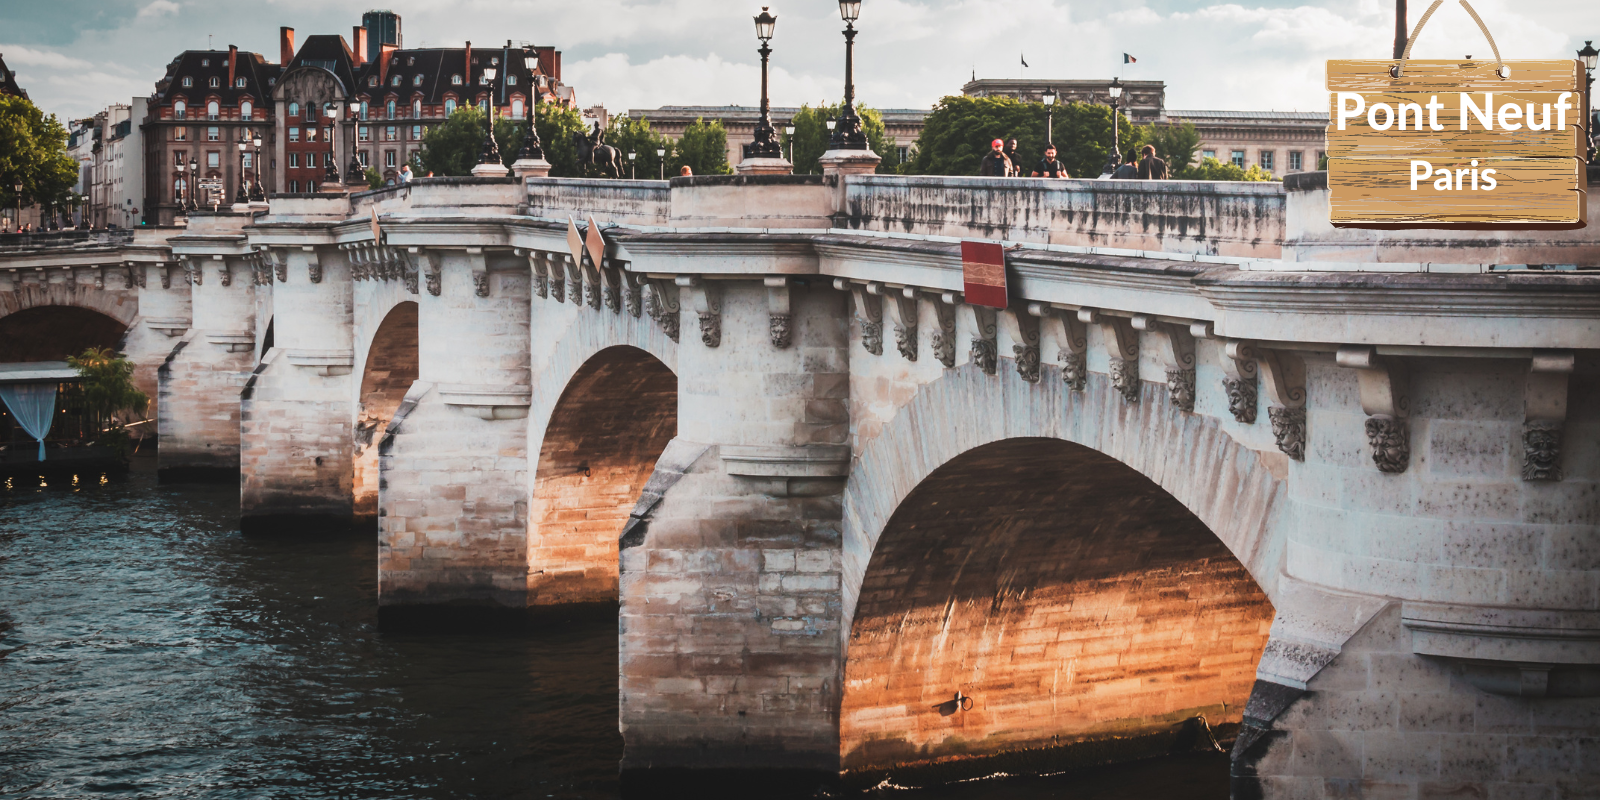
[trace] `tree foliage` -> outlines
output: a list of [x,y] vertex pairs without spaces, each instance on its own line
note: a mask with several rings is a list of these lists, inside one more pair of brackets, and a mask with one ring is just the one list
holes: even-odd
[[684,166],[689,166],[695,175],[731,174],[733,170],[728,163],[726,131],[720,119],[708,121],[698,117],[685,131],[673,150],[669,152],[668,177],[676,174]]
[[1171,176],[1175,179],[1199,179],[1191,177],[1191,171],[1196,168],[1195,155],[1201,143],[1201,137],[1194,125],[1188,121],[1177,124],[1164,124],[1152,123],[1139,128],[1138,148],[1148,144],[1154,147],[1157,155],[1167,163]]
[[[444,124],[432,128],[424,137],[422,156],[413,171],[431,172],[436,176],[467,176],[477,164],[484,137],[484,114],[477,106],[459,106]],[[571,132],[584,130],[581,117],[575,109],[544,103],[536,105],[535,119],[545,156],[552,166],[551,175],[561,177],[577,177],[582,175],[571,139]],[[509,168],[513,164],[521,150],[526,124],[523,120],[497,116],[494,125],[495,138],[503,165]]]
[[464,105],[457,108],[443,124],[431,128],[423,138],[422,168],[436,176],[465,176],[471,174],[471,169],[476,166],[484,135],[484,115],[477,107]]
[[1271,172],[1263,169],[1258,165],[1251,165],[1248,170],[1229,162],[1222,162],[1212,157],[1203,159],[1199,164],[1186,168],[1181,178],[1187,180],[1214,181],[1270,181],[1279,180]]
[[[787,157],[792,141],[794,170],[796,174],[820,173],[819,158],[828,149],[831,133],[826,126],[827,119],[838,117],[842,109],[842,102],[829,105],[820,105],[814,108],[804,104],[789,123],[796,129],[792,136],[780,133],[780,139]],[[883,159],[876,170],[880,173],[893,173],[899,171],[898,147],[887,133],[879,111],[857,104],[857,113],[861,117],[870,149]]]
[[78,356],[68,356],[68,363],[78,371],[82,380],[70,390],[67,400],[84,411],[96,432],[93,443],[111,448],[125,459],[131,450],[128,433],[119,415],[128,412],[142,415],[148,407],[149,398],[134,385],[132,378],[134,367],[132,362],[109,349],[90,347]]
[[[624,116],[611,117],[606,136],[606,142],[620,149],[627,165],[627,153],[635,153],[633,176],[642,179],[657,179],[677,174],[674,168],[668,173],[663,164],[670,165],[676,151],[676,142],[653,129],[647,117],[641,117],[636,119]],[[665,150],[665,156],[657,156],[657,150]]]
[[[907,174],[976,175],[993,139],[1017,139],[1024,169],[1030,171],[1043,154],[1047,132],[1047,109],[1040,103],[1024,103],[1015,98],[946,96],[933,108],[917,141],[915,155],[900,171]],[[1102,105],[1073,102],[1053,107],[1054,137],[1059,159],[1074,178],[1099,176],[1110,152],[1113,133],[1112,109]],[[1139,140],[1140,131],[1119,113],[1118,146],[1122,153],[1132,148]]]
[[78,164],[67,152],[68,132],[54,115],[46,116],[28,99],[0,94],[0,194],[8,206],[15,207],[19,200],[13,186],[22,184],[21,205],[66,206],[82,199],[71,190],[78,179]]

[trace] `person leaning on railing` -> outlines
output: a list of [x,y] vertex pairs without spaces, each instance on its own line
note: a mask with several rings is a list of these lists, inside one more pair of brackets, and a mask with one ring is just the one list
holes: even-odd
[[1046,145],[1045,154],[1032,171],[1031,177],[1062,178],[1071,178],[1064,166],[1057,158],[1057,149],[1053,143]]
[[1004,143],[1002,139],[994,139],[991,144],[991,151],[983,157],[980,163],[979,175],[986,177],[1007,177],[1013,174],[1014,167],[1011,161],[1003,151]]
[[1157,180],[1169,178],[1169,171],[1165,161],[1156,156],[1155,149],[1152,145],[1145,145],[1141,150],[1143,157],[1138,166],[1138,179],[1153,179]]

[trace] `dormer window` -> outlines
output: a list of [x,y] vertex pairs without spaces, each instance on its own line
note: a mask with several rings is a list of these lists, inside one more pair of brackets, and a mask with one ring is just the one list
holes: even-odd
[[193,80],[191,76],[184,76],[181,81],[181,85],[184,87],[192,87],[193,83]]
[[395,100],[387,100],[386,108],[387,118],[391,120],[395,118],[397,105]]
[[253,104],[247,100],[241,103],[240,108],[240,119],[247,121],[253,120]]
[[181,120],[186,119],[186,103],[180,99],[173,104],[173,114],[175,119]]
[[491,65],[496,67],[499,63],[498,57],[492,57],[491,60]]
[[221,84],[220,77],[214,76],[209,79],[209,86],[212,88],[219,88]]
[[462,76],[458,74],[453,74],[451,80],[452,85],[462,85]]
[[394,55],[391,60],[391,65],[396,67],[399,63],[399,59],[398,55]]
[[207,107],[207,120],[215,120],[219,119],[220,110],[218,101],[213,100],[208,102]]
[[414,66],[415,61],[414,57],[407,57],[407,66]]
[[379,83],[379,79],[377,75],[373,75],[368,77],[368,85],[371,87],[376,87]]
[[445,102],[445,116],[448,117],[454,113],[456,109],[456,100],[453,98],[447,98]]
[[201,64],[202,67],[210,67],[210,59],[202,59]]
[[391,81],[391,86],[397,87],[401,86],[402,81],[402,77],[399,75],[394,75]]
[[517,76],[514,74],[508,74],[506,77],[506,81],[507,85],[517,85]]
[[238,77],[235,81],[235,88],[246,88],[246,78],[242,77]]
[[413,86],[418,87],[422,86],[424,78],[424,76],[420,74],[413,77]]
[[414,99],[412,103],[412,118],[420,118],[422,115],[422,103],[420,99]]

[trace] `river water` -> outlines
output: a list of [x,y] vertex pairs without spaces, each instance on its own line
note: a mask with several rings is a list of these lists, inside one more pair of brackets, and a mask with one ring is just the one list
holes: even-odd
[[[370,539],[243,538],[238,532],[236,486],[157,486],[150,458],[138,457],[132,475],[103,482],[95,475],[40,488],[34,481],[0,481],[0,798],[612,798],[619,797],[615,622],[593,619],[519,634],[395,635],[376,631],[376,548]],[[979,782],[920,792],[882,791],[873,794],[907,798],[1226,798],[1226,757],[1218,755],[1142,763],[1062,776]]]

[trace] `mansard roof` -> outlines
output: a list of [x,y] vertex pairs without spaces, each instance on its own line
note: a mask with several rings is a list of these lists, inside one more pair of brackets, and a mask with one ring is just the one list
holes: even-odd
[[299,68],[321,68],[335,76],[347,93],[357,88],[355,58],[343,36],[335,34],[318,34],[307,37],[289,64],[283,68],[284,75]]
[[2,58],[0,58],[0,94],[17,96],[29,100],[27,92],[20,87],[15,79],[15,73],[8,68]]
[[[431,105],[442,104],[447,93],[453,93],[459,98],[471,98],[490,88],[480,85],[473,77],[482,75],[483,69],[492,67],[498,71],[492,86],[499,101],[515,93],[529,96],[532,72],[525,66],[523,50],[520,46],[471,49],[471,68],[466,64],[468,48],[430,48],[389,51],[387,65],[374,61],[361,66],[353,93],[367,96],[375,101],[392,93],[407,103],[419,94],[423,102]],[[540,47],[541,58],[558,63],[558,59],[546,56],[554,49]],[[514,86],[506,83],[507,74],[517,76]],[[454,84],[451,77],[461,75],[461,85]],[[400,77],[400,86],[392,85],[396,76]],[[373,77],[378,79],[378,86],[371,85]]]
[[[158,103],[166,102],[180,95],[193,102],[212,95],[218,96],[223,105],[233,105],[246,98],[264,101],[270,94],[272,85],[281,74],[279,66],[268,62],[260,54],[238,50],[234,78],[245,78],[245,87],[237,87],[229,81],[228,50],[189,50],[169,62],[165,76],[157,83],[154,98]],[[192,86],[183,86],[185,76],[191,79]],[[213,77],[217,78],[219,86],[214,88],[210,84]]]

